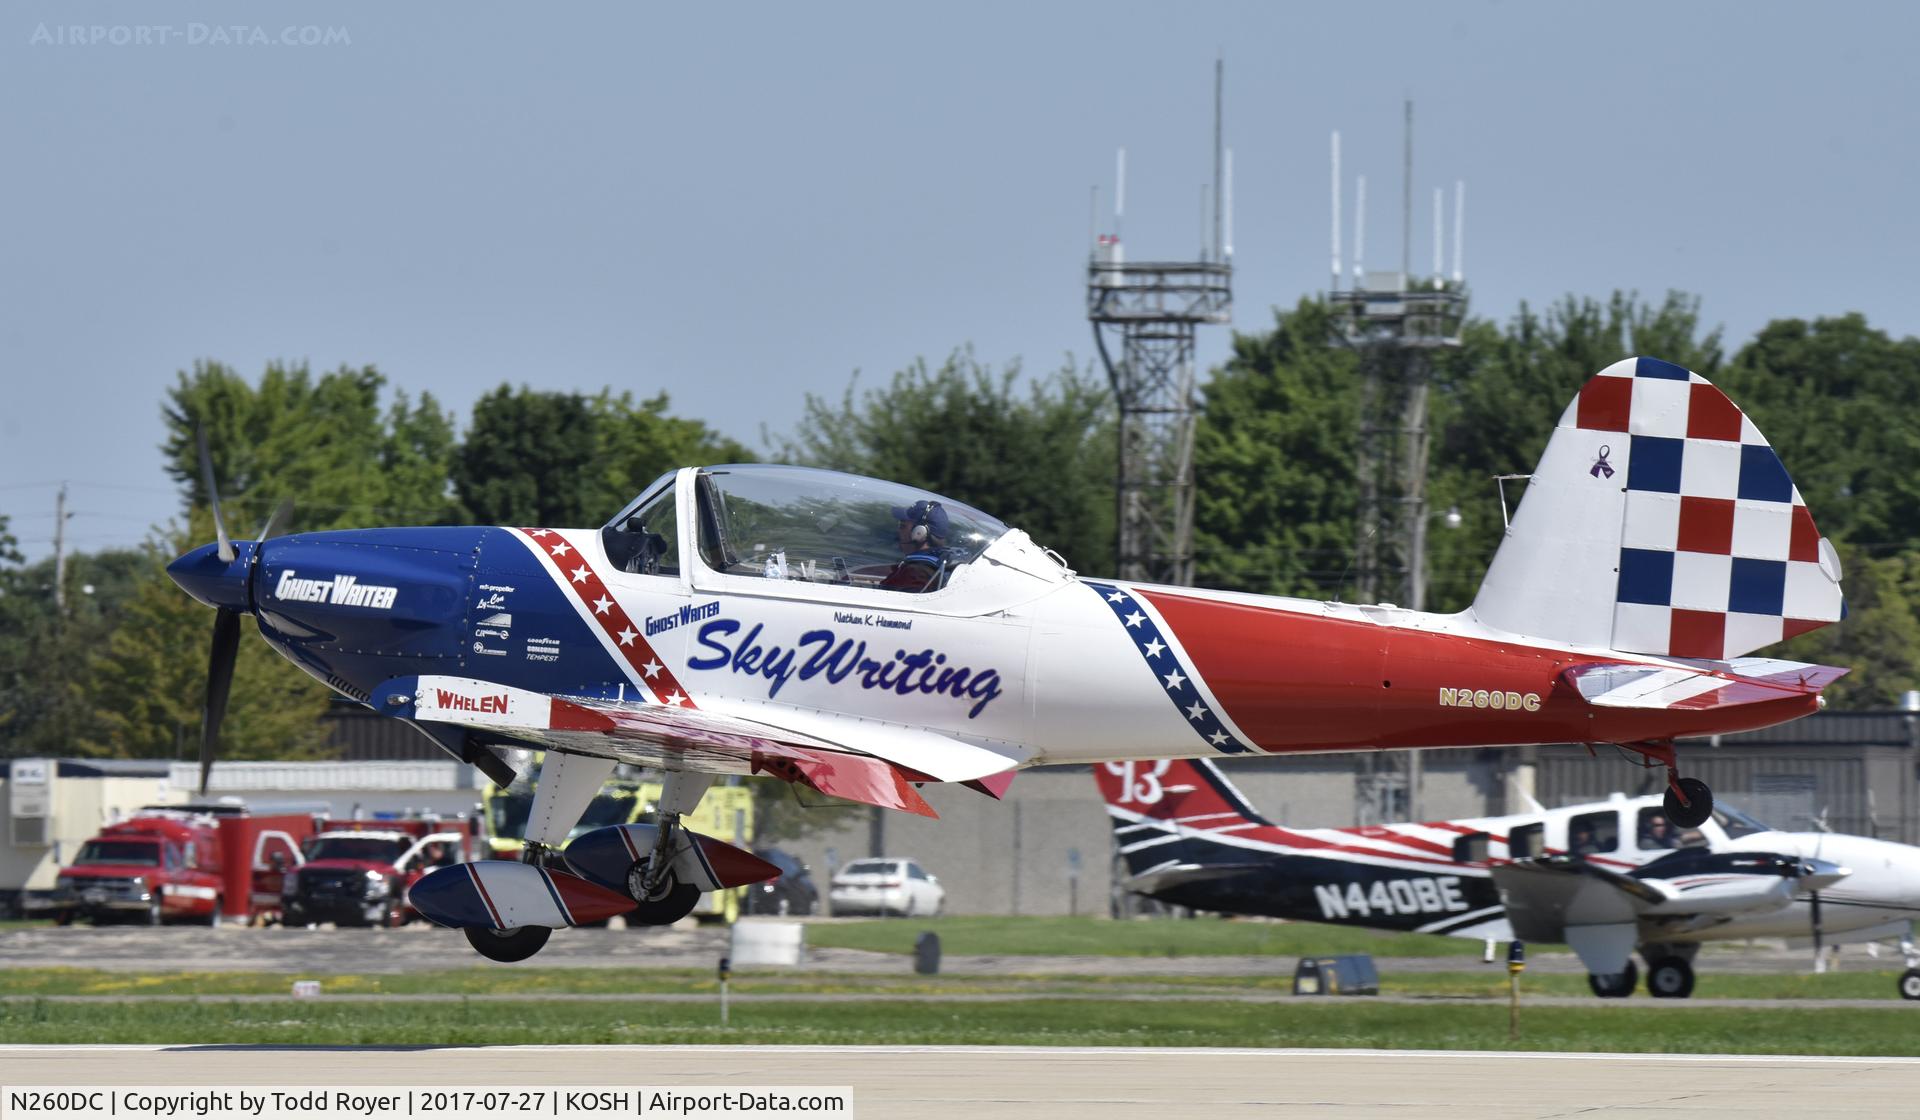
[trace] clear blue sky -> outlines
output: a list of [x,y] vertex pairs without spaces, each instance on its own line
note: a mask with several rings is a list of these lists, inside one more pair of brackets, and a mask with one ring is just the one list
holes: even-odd
[[[1859,310],[1896,335],[1920,331],[1914,288],[1918,12],[1912,4],[1703,3],[689,4],[77,4],[30,0],[0,14],[0,201],[0,378],[0,508],[34,557],[49,551],[54,480],[71,480],[77,548],[133,543],[179,508],[160,469],[160,395],[176,371],[205,356],[254,374],[270,359],[378,365],[398,386],[430,391],[459,412],[495,384],[671,392],[675,408],[752,443],[792,427],[805,393],[838,394],[856,369],[870,379],[970,342],[983,360],[1045,370],[1092,354],[1082,302],[1090,185],[1110,204],[1114,147],[1127,145],[1129,256],[1189,256],[1197,249],[1199,185],[1210,176],[1211,69],[1217,53],[1227,60],[1227,137],[1236,157],[1236,327],[1251,331],[1327,280],[1327,133],[1344,132],[1347,171],[1369,174],[1369,262],[1397,257],[1401,97],[1417,100],[1415,262],[1425,267],[1433,186],[1468,181],[1467,271],[1478,313],[1499,318],[1566,293],[1696,291],[1734,345],[1770,318]],[[204,41],[226,26],[344,29],[347,42],[310,46]],[[1209,364],[1227,352],[1219,329],[1202,346]]]

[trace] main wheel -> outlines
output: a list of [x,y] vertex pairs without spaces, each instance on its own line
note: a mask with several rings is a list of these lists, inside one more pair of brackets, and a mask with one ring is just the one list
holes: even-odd
[[627,872],[627,893],[636,899],[636,908],[625,915],[630,927],[636,924],[650,926],[670,925],[691,913],[698,904],[701,892],[695,885],[680,883],[671,872],[650,892],[643,886],[648,862],[643,859],[634,863]]
[[1611,975],[1589,974],[1590,988],[1596,996],[1603,998],[1624,998],[1629,997],[1637,984],[1639,977],[1637,965],[1629,959],[1624,970]]
[[1683,806],[1671,785],[1665,792],[1663,804],[1665,815],[1678,828],[1694,828],[1704,823],[1712,813],[1713,798],[1709,787],[1701,780],[1690,778],[1679,778],[1677,784],[1689,803]]
[[464,932],[471,946],[485,958],[501,963],[514,963],[528,959],[540,951],[551,937],[551,929],[540,926],[528,926],[510,930],[483,928],[466,928]]
[[1649,994],[1657,998],[1688,998],[1693,991],[1695,980],[1693,969],[1688,961],[1676,956],[1659,957],[1650,962],[1647,974],[1647,987]]
[[1903,973],[1899,981],[1899,991],[1902,998],[1909,1000],[1920,1000],[1920,968],[1910,968]]

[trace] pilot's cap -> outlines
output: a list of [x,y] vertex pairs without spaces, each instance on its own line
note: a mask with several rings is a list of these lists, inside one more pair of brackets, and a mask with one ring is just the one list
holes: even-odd
[[906,507],[892,507],[891,512],[896,521],[905,522],[915,527],[925,526],[926,534],[914,533],[914,539],[918,541],[930,536],[944,541],[948,537],[950,525],[947,513],[939,502],[923,500]]

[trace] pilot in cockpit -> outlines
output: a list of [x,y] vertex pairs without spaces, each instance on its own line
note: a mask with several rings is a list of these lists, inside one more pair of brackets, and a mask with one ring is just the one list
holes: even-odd
[[906,507],[890,507],[897,526],[897,542],[903,556],[879,587],[910,592],[924,592],[937,589],[944,574],[945,560],[943,553],[949,539],[950,525],[948,514],[938,501],[922,500]]

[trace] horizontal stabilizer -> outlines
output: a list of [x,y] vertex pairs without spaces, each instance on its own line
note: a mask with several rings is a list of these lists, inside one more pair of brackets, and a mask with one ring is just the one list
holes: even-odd
[[1561,679],[1589,704],[1599,707],[1650,710],[1706,710],[1782,701],[1795,701],[1819,694],[1828,684],[1848,672],[1843,668],[1755,658],[1730,661],[1694,661],[1683,667],[1663,667],[1612,662],[1574,665],[1561,671]]
[[1216,881],[1262,870],[1270,865],[1263,863],[1231,863],[1203,864],[1188,862],[1169,861],[1128,877],[1123,884],[1129,891],[1150,895],[1172,888],[1195,883]]

